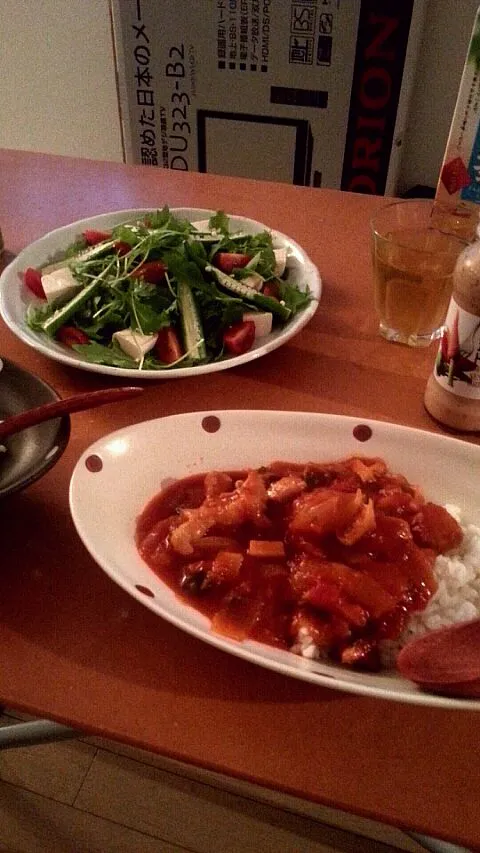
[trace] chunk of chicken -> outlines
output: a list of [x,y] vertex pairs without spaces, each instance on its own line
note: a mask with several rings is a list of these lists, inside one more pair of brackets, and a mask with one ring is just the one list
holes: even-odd
[[387,469],[384,461],[380,459],[369,459],[356,457],[352,457],[347,463],[351,469],[359,478],[363,483],[370,483],[381,477],[385,474]]
[[300,496],[294,501],[292,517],[289,526],[291,533],[298,534],[321,536],[343,530],[352,522],[363,504],[363,496],[360,488],[355,492],[337,492],[331,489],[316,489],[311,492]]
[[341,656],[341,663],[353,668],[375,672],[381,670],[381,660],[378,643],[373,640],[361,639],[356,641],[351,645],[343,649]]
[[387,515],[394,515],[410,520],[415,514],[419,512],[424,501],[421,495],[417,498],[401,489],[393,488],[383,489],[376,495],[374,500],[375,510],[385,513]]
[[412,521],[411,528],[415,541],[422,546],[433,548],[440,553],[444,553],[459,546],[463,538],[463,532],[459,524],[448,512],[444,507],[429,502],[424,505]]
[[319,611],[339,616],[343,619],[350,625],[357,628],[364,627],[368,620],[368,612],[360,605],[351,599],[346,595],[340,584],[328,579],[321,578],[317,582],[314,588],[308,592],[305,598],[306,602]]
[[265,523],[265,510],[267,499],[267,493],[263,478],[256,471],[250,471],[245,480],[237,483],[233,491],[225,492],[218,495],[208,496],[199,508],[183,510],[180,524],[170,533],[169,544],[173,550],[183,555],[193,554],[195,542],[200,539],[213,527],[217,525],[224,527],[237,527],[246,521],[250,521],[259,526]]
[[367,533],[375,528],[376,522],[372,498],[367,503],[362,505],[354,518],[343,531],[337,533],[337,537],[344,545],[352,545],[360,539]]
[[225,492],[232,491],[234,484],[233,480],[228,473],[214,471],[206,473],[204,482],[205,488],[205,494],[207,498],[215,497]]
[[368,612],[372,618],[380,618],[395,607],[397,600],[380,583],[365,572],[357,571],[343,564],[325,560],[316,560],[306,556],[295,559],[291,566],[291,579],[292,587],[297,596],[303,601],[308,600],[314,603],[317,599],[316,593],[317,587],[322,595],[325,582],[338,587],[342,595],[347,596],[349,600],[358,604]]
[[300,495],[306,488],[306,484],[303,476],[295,474],[291,474],[280,478],[269,485],[267,493],[269,499],[280,503],[284,503]]
[[219,551],[213,560],[210,574],[213,580],[218,583],[232,582],[238,578],[243,561],[243,555],[237,552]]

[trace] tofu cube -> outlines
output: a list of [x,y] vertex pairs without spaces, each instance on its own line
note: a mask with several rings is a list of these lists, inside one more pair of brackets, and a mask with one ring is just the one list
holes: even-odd
[[74,278],[73,274],[68,267],[63,267],[42,275],[41,279],[46,298],[49,304],[53,304],[66,301],[82,288],[82,284]]
[[286,266],[287,256],[287,252],[286,248],[279,248],[274,250],[275,261],[274,274],[280,276],[284,273]]
[[247,286],[257,291],[261,290],[264,283],[263,277],[259,273],[253,272],[246,276],[238,279],[242,284]]
[[210,227],[208,219],[204,220],[195,221],[191,223],[194,228],[200,232],[215,233]]
[[271,312],[244,312],[242,319],[245,321],[253,321],[255,325],[255,337],[258,338],[265,337],[271,333],[273,316]]
[[138,362],[155,346],[158,336],[157,334],[145,335],[131,329],[126,329],[116,332],[112,336],[112,340],[116,341],[125,354]]

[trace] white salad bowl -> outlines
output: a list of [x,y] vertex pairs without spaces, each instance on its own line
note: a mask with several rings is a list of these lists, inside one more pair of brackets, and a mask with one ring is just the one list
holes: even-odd
[[[121,377],[149,379],[172,379],[216,372],[239,366],[261,357],[283,345],[303,328],[315,313],[321,296],[322,286],[319,272],[304,250],[291,238],[257,221],[240,216],[228,214],[232,231],[237,230],[255,234],[268,229],[271,233],[276,248],[286,247],[288,254],[287,268],[289,280],[303,290],[309,290],[312,298],[309,304],[282,327],[274,330],[267,337],[257,339],[250,350],[241,355],[228,357],[220,361],[188,367],[176,367],[160,370],[123,368],[87,362],[80,354],[43,334],[31,329],[26,322],[27,307],[35,298],[22,282],[22,275],[28,267],[39,268],[59,258],[68,247],[82,236],[85,229],[108,230],[119,224],[137,219],[151,212],[151,208],[123,210],[99,215],[78,221],[50,232],[27,247],[9,264],[0,276],[0,313],[8,327],[26,344],[46,356],[69,366],[97,373]],[[190,208],[172,208],[170,212],[193,222],[208,219],[216,211]]]

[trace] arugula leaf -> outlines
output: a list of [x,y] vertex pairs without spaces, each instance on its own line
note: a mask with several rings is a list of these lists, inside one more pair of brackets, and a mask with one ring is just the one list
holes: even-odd
[[[150,354],[146,356],[141,369],[138,362],[126,355],[115,343],[109,346],[103,346],[97,342],[83,345],[74,345],[73,349],[85,358],[88,362],[127,369],[142,370],[167,370],[173,368],[175,365],[161,363]],[[187,357],[180,361],[181,366],[191,366],[192,361]]]
[[163,228],[167,225],[169,221],[171,216],[169,208],[166,204],[161,210],[159,209],[155,212],[150,213],[146,216],[144,221],[147,226],[152,229],[159,229]]
[[150,353],[145,356],[142,369],[147,370],[168,370],[180,367],[187,367],[192,366],[197,363],[192,360],[188,355],[183,356],[177,361],[173,363],[164,363],[157,360]]
[[89,322],[85,319],[79,318],[75,318],[75,325],[85,333],[90,339],[100,341],[109,341],[114,332],[125,327],[124,314],[111,309],[97,319]]
[[[262,246],[256,253],[252,259],[255,263],[255,267],[249,265],[244,269],[246,274],[252,271],[252,269],[266,279],[273,277],[275,265],[275,256],[271,246]],[[245,252],[246,254],[250,254],[257,248],[253,246],[251,247],[246,247]]]
[[219,252],[228,252],[245,254],[251,256],[249,267],[250,272],[253,269],[265,278],[270,278],[273,274],[275,266],[275,257],[273,251],[271,233],[264,231],[254,235],[244,234],[238,237],[234,234],[224,234],[215,244],[211,246],[208,254],[208,258],[211,263],[215,256]]
[[170,218],[168,222],[168,230],[176,231],[184,235],[184,236],[191,233],[195,231],[194,226],[186,219],[176,217],[172,214],[170,214]]
[[295,286],[281,279],[276,279],[280,289],[281,298],[287,307],[291,309],[293,315],[308,305],[312,301],[312,297],[308,289],[305,292],[301,291]]
[[102,345],[97,342],[93,342],[88,344],[77,344],[72,347],[75,351],[84,357],[88,362],[130,369],[138,369],[138,363],[133,359],[128,356],[114,343],[110,346],[106,346]]
[[144,282],[136,282],[130,287],[129,300],[130,315],[128,319],[128,324],[142,331],[146,335],[156,332],[164,326],[169,326],[175,320],[177,312],[177,302],[167,288]]
[[162,209],[147,215],[142,222],[149,231],[159,231],[163,230],[174,231],[181,233],[191,233],[194,229],[189,220],[174,216],[166,204]]
[[183,245],[186,235],[181,229],[175,228],[167,228],[169,229],[151,231],[146,235],[145,242],[141,248],[144,256],[153,258],[152,252],[158,252],[160,257],[162,253],[176,247],[180,247]]
[[148,232],[146,227],[129,224],[120,224],[113,229],[112,236],[115,241],[125,243],[133,248],[138,243],[139,237],[145,237]]
[[187,257],[193,261],[203,270],[209,261],[209,257],[207,252],[203,243],[197,240],[190,240],[185,245],[185,253]]
[[215,230],[227,236],[228,236],[229,232],[229,220],[226,214],[222,211],[217,211],[209,220],[209,227],[211,230]]
[[139,255],[149,256],[152,251],[182,244],[186,237],[192,230],[192,226],[188,221],[173,216],[167,208],[138,223],[124,223],[117,226],[113,229],[112,235],[114,239],[125,243],[131,246],[132,256]]
[[63,254],[63,259],[68,259],[74,257],[82,251],[87,248],[88,244],[84,237],[80,237],[79,239],[68,247]]
[[201,269],[195,261],[188,258],[185,251],[175,251],[166,255],[164,259],[170,276],[177,280],[182,280],[187,281],[190,285],[202,289],[208,288],[208,284],[203,277]]
[[84,305],[79,307],[74,317],[75,324],[90,338],[101,341],[110,339],[114,331],[129,326],[129,313],[128,290],[119,284],[115,285],[103,285]]
[[176,310],[176,303],[169,306],[163,311],[159,313],[150,305],[137,300],[132,300],[132,327],[138,327],[143,334],[151,334],[158,331],[161,328],[168,326],[172,324],[172,315]]
[[39,332],[43,332],[43,322],[54,313],[55,309],[53,305],[46,303],[43,304],[31,303],[27,306],[26,317],[26,324],[33,330]]
[[222,338],[224,329],[228,326],[241,320],[246,306],[244,302],[239,298],[220,295],[220,298],[213,297],[205,291],[200,291],[195,294],[198,307],[201,315],[205,341],[208,355],[217,357],[224,347]]
[[248,240],[250,247],[256,247],[257,249],[266,248],[272,249],[272,240],[271,233],[265,230],[253,235],[249,235],[244,239]]
[[153,284],[137,278],[130,286],[130,290],[138,300],[149,303],[160,311],[169,305],[171,300],[171,295],[166,286]]

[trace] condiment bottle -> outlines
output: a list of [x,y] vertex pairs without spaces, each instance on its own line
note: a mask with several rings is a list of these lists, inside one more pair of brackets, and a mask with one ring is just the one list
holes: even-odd
[[433,371],[428,381],[424,399],[425,408],[434,419],[449,428],[463,432],[480,432],[480,240],[466,247],[458,258],[453,275],[453,291],[445,322],[445,332],[442,338]]

